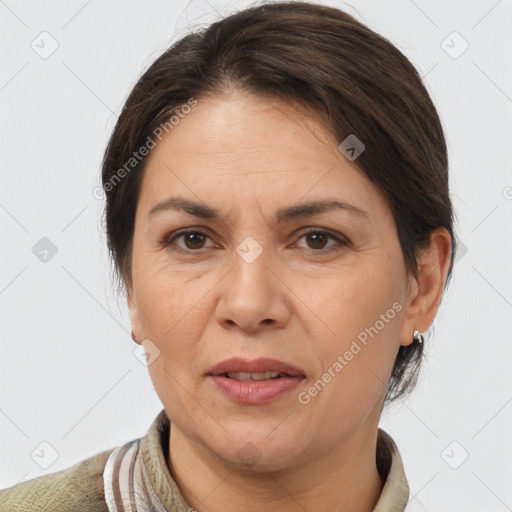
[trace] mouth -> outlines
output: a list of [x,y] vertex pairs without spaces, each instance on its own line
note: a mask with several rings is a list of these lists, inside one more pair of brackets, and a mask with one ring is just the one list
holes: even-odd
[[261,381],[277,379],[285,377],[306,378],[305,372],[301,369],[283,361],[267,358],[261,358],[251,361],[240,358],[231,358],[221,362],[213,367],[208,371],[207,375],[212,376],[223,376],[230,379],[241,381]]
[[303,370],[284,362],[272,359],[262,358],[250,361],[239,358],[231,358],[216,365],[207,373],[221,393],[232,401],[248,405],[258,405],[268,403],[289,392],[298,386],[306,376]]

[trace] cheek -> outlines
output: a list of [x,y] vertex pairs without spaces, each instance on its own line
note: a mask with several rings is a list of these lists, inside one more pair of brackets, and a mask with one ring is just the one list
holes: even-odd
[[186,317],[195,309],[201,309],[200,301],[205,292],[207,283],[199,282],[196,277],[192,279],[189,272],[184,272],[182,268],[170,265],[165,253],[163,252],[147,257],[139,266],[136,273],[137,290],[139,306],[147,328],[161,332],[165,328],[170,329],[179,328],[182,323],[190,324]]
[[137,299],[144,337],[148,338],[160,349],[160,357],[149,367],[151,375],[159,379],[172,378],[163,374],[166,370],[185,379],[190,372],[193,359],[197,357],[197,345],[212,314],[206,293],[215,283],[206,283],[205,279],[191,278],[191,273],[181,272],[156,258],[139,268],[137,284]]
[[[401,299],[400,288],[390,269],[379,265],[373,266],[367,264],[352,268],[343,268],[313,280],[305,279],[301,281],[295,280],[294,293],[302,298],[310,311],[315,324],[310,333],[312,339],[318,339],[319,335],[331,340],[330,344],[340,349],[379,320],[381,314],[386,314],[396,301]],[[396,317],[394,309],[388,316]],[[385,330],[387,330],[391,322],[387,322]],[[302,281],[302,288],[297,284]]]
[[377,398],[385,386],[398,349],[402,310],[399,280],[393,280],[391,269],[377,266],[372,269],[368,267],[364,272],[353,272],[331,277],[323,282],[321,293],[311,295],[308,304],[314,312],[318,311],[322,322],[322,330],[312,334],[322,366],[322,380],[330,382],[324,387],[329,389],[325,398],[336,403],[340,411],[346,408],[363,407]]

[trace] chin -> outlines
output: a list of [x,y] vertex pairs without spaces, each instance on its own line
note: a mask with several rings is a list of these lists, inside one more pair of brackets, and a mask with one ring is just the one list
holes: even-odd
[[304,443],[304,439],[299,432],[284,431],[277,435],[269,436],[269,432],[275,429],[275,422],[271,429],[251,429],[251,433],[242,430],[232,437],[228,436],[217,446],[209,445],[212,452],[226,464],[238,470],[245,470],[253,472],[265,472],[283,470],[291,467],[298,463],[298,459],[306,449],[299,444]]
[[234,452],[231,450],[227,453],[216,453],[217,456],[223,460],[225,464],[239,471],[245,471],[253,473],[266,473],[284,470],[293,467],[298,463],[297,456],[293,453],[292,447],[281,446],[276,450],[272,447],[263,446],[259,447],[249,441],[239,449]]

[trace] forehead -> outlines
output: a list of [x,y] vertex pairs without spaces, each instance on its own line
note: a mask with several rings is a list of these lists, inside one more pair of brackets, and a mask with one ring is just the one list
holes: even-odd
[[258,165],[292,159],[308,161],[318,159],[319,153],[323,153],[323,158],[333,151],[335,144],[334,138],[328,134],[328,126],[322,121],[321,114],[296,104],[290,104],[280,99],[260,97],[239,92],[199,99],[196,106],[169,131],[153,151],[153,155],[161,153],[172,153],[177,156],[183,152],[189,157],[205,158],[211,161],[227,162],[231,156],[234,161],[245,162],[247,168],[256,155]]
[[172,192],[211,204],[210,198],[221,196],[225,198],[237,197],[239,204],[250,206],[253,202],[278,201],[286,199],[286,203],[294,202],[307,195],[309,199],[320,199],[322,194],[330,192],[359,203],[361,208],[372,208],[371,203],[382,198],[382,194],[367,178],[354,162],[349,161],[338,149],[338,143],[326,124],[322,115],[306,108],[277,99],[270,99],[238,92],[199,100],[196,105],[167,133],[151,152],[146,163],[140,199],[148,210]]

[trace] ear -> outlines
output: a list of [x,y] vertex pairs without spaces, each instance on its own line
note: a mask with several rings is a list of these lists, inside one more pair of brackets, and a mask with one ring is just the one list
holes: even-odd
[[415,329],[423,333],[430,327],[437,313],[442,298],[451,256],[452,242],[449,232],[442,226],[432,231],[430,238],[430,246],[422,251],[418,259],[418,279],[411,278],[410,290],[405,308],[404,317],[401,334],[401,345],[406,346],[413,343],[413,333]]
[[137,343],[141,343],[142,337],[141,326],[139,317],[138,312],[134,298],[134,294],[132,286],[127,286],[127,303],[131,325],[132,331],[132,335],[134,339]]

